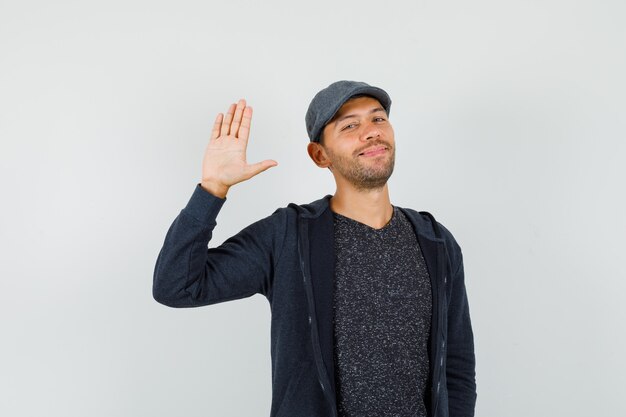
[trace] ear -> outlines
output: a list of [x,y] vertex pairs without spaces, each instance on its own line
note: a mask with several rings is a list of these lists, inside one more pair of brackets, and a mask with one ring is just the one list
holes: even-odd
[[330,166],[330,160],[327,155],[323,147],[319,143],[315,142],[310,142],[307,147],[307,151],[310,157],[317,166],[321,168],[326,168]]

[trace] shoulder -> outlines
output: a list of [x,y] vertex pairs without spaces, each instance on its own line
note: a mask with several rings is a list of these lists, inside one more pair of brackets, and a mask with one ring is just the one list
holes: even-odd
[[328,195],[312,202],[304,204],[290,203],[286,206],[276,209],[272,215],[268,218],[280,218],[284,219],[288,222],[296,222],[298,217],[307,218],[316,218],[323,214],[329,207],[329,200],[331,196]]
[[318,218],[329,206],[328,200],[331,196],[329,195],[309,203],[303,204],[290,203],[285,206],[277,208],[273,213],[253,223],[256,226],[266,228],[272,228],[274,232],[282,233],[291,228],[296,226],[299,217],[308,218]]

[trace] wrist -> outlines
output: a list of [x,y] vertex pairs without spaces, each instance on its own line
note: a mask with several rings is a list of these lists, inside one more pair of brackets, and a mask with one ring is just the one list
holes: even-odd
[[230,187],[210,181],[200,181],[200,185],[204,190],[217,197],[224,199]]

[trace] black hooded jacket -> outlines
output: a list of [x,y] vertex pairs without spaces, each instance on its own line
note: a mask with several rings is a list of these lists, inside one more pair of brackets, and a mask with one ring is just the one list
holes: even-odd
[[[250,225],[215,248],[207,248],[220,210],[225,201],[206,192],[198,183],[187,205],[180,213],[169,229],[155,266],[152,295],[159,302],[170,307],[196,307],[263,294],[271,304],[272,403],[270,417],[337,417],[334,374],[332,313],[334,268],[333,219],[328,196],[306,205],[291,204]],[[412,223],[431,278],[433,304],[429,348],[430,371],[427,404],[430,417],[470,417],[474,415],[476,396],[474,344],[464,280],[462,253],[452,234],[428,213],[399,207]]]

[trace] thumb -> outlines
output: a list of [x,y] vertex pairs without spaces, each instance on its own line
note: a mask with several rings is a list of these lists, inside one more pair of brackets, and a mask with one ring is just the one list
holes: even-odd
[[271,160],[266,160],[253,164],[248,165],[246,169],[247,178],[250,178],[270,168],[278,165],[277,161]]

